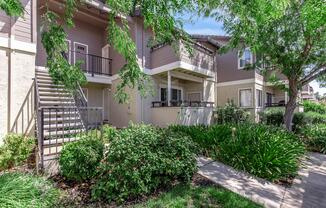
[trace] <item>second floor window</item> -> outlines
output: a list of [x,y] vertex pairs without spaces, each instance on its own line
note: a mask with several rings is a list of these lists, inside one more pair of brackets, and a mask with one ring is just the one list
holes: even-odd
[[251,52],[249,48],[246,48],[241,54],[240,50],[238,56],[238,67],[239,69],[243,69],[245,66],[253,63],[253,57]]
[[262,90],[256,89],[256,107],[262,107],[263,103],[263,97]]

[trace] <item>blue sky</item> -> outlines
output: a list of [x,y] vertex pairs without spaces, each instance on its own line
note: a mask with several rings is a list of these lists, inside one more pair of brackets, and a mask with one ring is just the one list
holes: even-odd
[[[225,35],[225,31],[223,29],[223,24],[214,20],[215,19],[207,18],[192,18],[192,20],[191,21],[188,15],[181,17],[185,20],[184,28],[188,33],[193,34],[215,35]],[[314,81],[315,82],[310,83],[316,93],[317,91],[321,94],[322,94],[326,93],[326,88],[320,88],[318,83]]]

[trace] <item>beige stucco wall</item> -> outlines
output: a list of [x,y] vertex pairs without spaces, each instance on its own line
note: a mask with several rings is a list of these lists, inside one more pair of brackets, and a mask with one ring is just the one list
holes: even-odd
[[128,93],[130,97],[129,101],[125,104],[121,104],[117,102],[118,101],[114,98],[114,94],[116,93],[117,86],[120,80],[118,79],[112,82],[110,100],[110,111],[109,109],[110,115],[110,123],[114,126],[120,128],[128,126],[129,122],[133,122],[135,123],[140,122],[139,115],[141,112],[139,109],[139,105],[140,105],[138,93],[136,89],[126,89],[126,93]]
[[[229,100],[233,100],[236,105],[239,105],[239,89],[245,89],[249,88],[253,90],[254,90],[255,83],[250,83],[246,84],[242,84],[226,86],[217,86],[217,105],[220,106],[224,106],[228,101]],[[252,100],[253,105],[254,104],[254,100]],[[255,105],[251,106],[254,107],[254,106]]]
[[[0,138],[10,131],[13,127],[14,122],[17,118],[18,121],[17,126],[17,133],[23,133],[27,131],[31,133],[33,125],[34,120],[31,118],[34,112],[32,103],[34,102],[32,95],[28,93],[32,86],[35,75],[35,54],[19,51],[8,51],[10,49],[0,48],[0,120]],[[26,104],[23,108],[24,116],[19,112],[25,100],[29,100],[29,105]]]
[[213,112],[213,108],[195,107],[159,107],[155,108],[151,108],[151,123],[154,125],[161,127],[166,127],[172,124],[191,125],[197,125],[201,124],[206,125],[210,125],[212,121]]

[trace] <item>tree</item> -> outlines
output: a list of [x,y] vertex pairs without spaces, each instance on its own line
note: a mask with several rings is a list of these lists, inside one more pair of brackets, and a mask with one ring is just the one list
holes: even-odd
[[[231,37],[229,44],[226,48],[240,48],[249,47],[256,55],[262,57],[257,62],[247,68],[261,68],[266,65],[265,70],[268,70],[281,73],[287,77],[288,81],[288,86],[283,84],[283,88],[289,92],[289,98],[284,117],[284,123],[287,129],[291,131],[291,125],[294,111],[296,107],[298,92],[303,86],[316,79],[325,85],[326,75],[326,4],[324,0],[222,0],[218,1],[214,0],[202,0],[206,2],[201,6],[200,12],[204,11],[205,15],[213,17],[218,21],[223,21],[225,30]],[[279,85],[280,83],[274,75],[270,80]]]
[[[189,39],[188,35],[180,29],[182,26],[182,22],[175,18],[175,14],[185,10],[193,10],[194,6],[190,0],[174,1],[176,0],[162,0],[158,1],[146,0],[106,0],[106,4],[111,10],[108,16],[108,24],[107,41],[112,46],[125,58],[126,64],[120,69],[119,73],[121,80],[117,88],[116,97],[120,103],[125,102],[130,98],[125,91],[125,87],[136,88],[144,95],[149,91],[148,88],[149,79],[142,71],[138,63],[136,52],[136,46],[131,37],[128,24],[128,20],[124,18],[117,19],[117,17],[127,17],[135,15],[140,10],[144,22],[145,28],[151,28],[153,33],[153,37],[150,43],[155,44],[164,42],[172,43],[180,39]],[[52,11],[48,7],[46,13],[43,18],[42,42],[47,54],[47,65],[50,74],[55,82],[64,84],[70,90],[76,89],[77,85],[85,83],[86,79],[80,68],[80,64],[71,65],[65,58],[62,52],[68,50],[66,43],[67,31],[74,26],[73,16],[78,8],[84,3],[83,0],[65,0],[65,15],[61,16]],[[5,11],[10,16],[18,16],[23,14],[23,9],[19,0],[0,0],[0,8]]]

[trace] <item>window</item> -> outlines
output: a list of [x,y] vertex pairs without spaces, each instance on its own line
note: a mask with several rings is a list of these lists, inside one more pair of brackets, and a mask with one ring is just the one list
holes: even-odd
[[[172,88],[171,91],[171,100],[174,101],[180,101],[182,100],[181,96],[182,94],[180,89],[176,89]],[[161,101],[167,101],[167,88],[161,88]]]
[[247,65],[252,63],[252,55],[249,49],[250,48],[246,48],[242,53],[242,55],[239,51],[239,53],[238,68],[241,69],[245,67]]
[[266,93],[266,104],[267,106],[271,106],[273,101],[272,95],[273,96],[271,93]]
[[256,89],[256,107],[262,107],[263,103],[262,90],[260,90]]
[[243,89],[239,90],[239,103],[240,107],[251,107],[252,105],[252,90],[250,89]]

